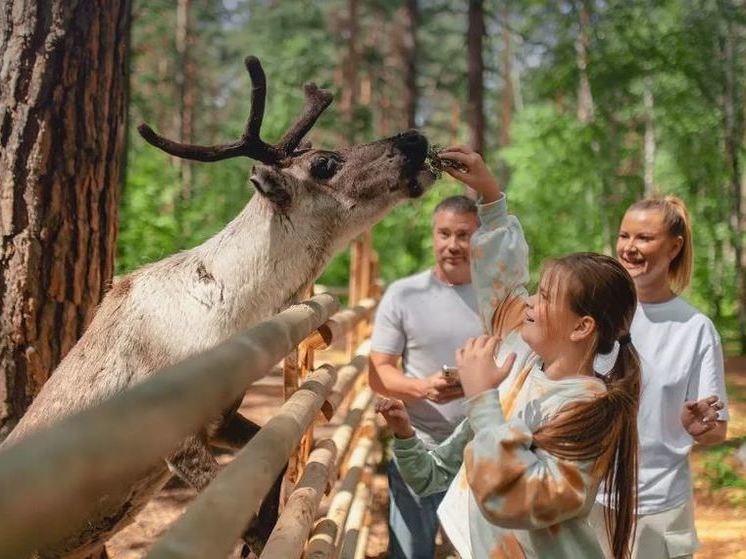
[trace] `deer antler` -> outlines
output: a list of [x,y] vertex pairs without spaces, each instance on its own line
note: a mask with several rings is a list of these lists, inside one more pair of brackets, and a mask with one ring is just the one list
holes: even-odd
[[207,162],[217,161],[239,156],[245,156],[269,164],[275,164],[292,153],[305,135],[313,126],[320,115],[332,101],[333,97],[330,92],[320,89],[314,84],[304,85],[305,104],[302,116],[285,134],[277,145],[266,144],[260,137],[260,131],[264,114],[266,95],[266,77],[258,58],[249,55],[244,61],[252,83],[250,113],[244,133],[238,141],[232,143],[209,146],[201,146],[176,142],[159,135],[145,123],[139,125],[138,130],[143,138],[152,145],[176,157]]

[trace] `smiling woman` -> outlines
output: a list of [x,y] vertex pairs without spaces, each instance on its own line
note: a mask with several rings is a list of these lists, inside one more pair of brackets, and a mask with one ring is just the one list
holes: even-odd
[[618,259],[634,279],[638,293],[639,300],[644,303],[654,303],[668,300],[687,287],[691,273],[692,249],[691,232],[688,213],[682,202],[676,197],[668,197],[662,200],[644,200],[630,207],[626,213],[620,226],[617,244]]
[[[617,245],[617,258],[633,278],[639,301],[630,332],[632,341],[641,356],[643,386],[638,417],[639,443],[640,448],[638,526],[633,552],[635,557],[690,557],[699,546],[694,526],[693,501],[688,456],[693,443],[714,444],[725,439],[728,419],[720,338],[711,321],[679,296],[689,284],[692,259],[692,232],[688,213],[681,199],[670,197],[642,199],[628,209],[621,223]],[[605,541],[602,508],[599,503],[590,516],[601,540]]]

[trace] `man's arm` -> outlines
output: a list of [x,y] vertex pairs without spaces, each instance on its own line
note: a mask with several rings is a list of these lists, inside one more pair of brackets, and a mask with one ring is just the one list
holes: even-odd
[[392,398],[409,401],[426,398],[439,403],[444,403],[463,396],[463,391],[460,384],[445,379],[441,374],[435,374],[423,379],[406,377],[398,365],[400,356],[372,351],[369,357],[369,384],[376,393]]

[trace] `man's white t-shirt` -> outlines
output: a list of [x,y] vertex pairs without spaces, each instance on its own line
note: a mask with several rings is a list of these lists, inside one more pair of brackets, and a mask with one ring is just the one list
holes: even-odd
[[[639,499],[638,514],[655,514],[682,505],[691,496],[692,484],[688,456],[694,441],[681,424],[681,411],[685,400],[698,400],[716,394],[726,406],[719,414],[719,420],[728,420],[722,351],[720,338],[711,320],[677,296],[670,301],[654,304],[639,304],[631,328],[631,339],[640,356],[642,368],[642,386],[638,424],[640,452],[639,469]],[[597,500],[602,503],[600,492]]]
[[[448,285],[439,280],[430,269],[414,275],[393,282],[386,291],[377,310],[371,338],[371,350],[392,355],[401,355],[404,374],[409,377],[424,378],[440,372],[442,365],[455,366],[455,352],[468,338],[478,336],[483,332],[477,310],[476,296],[472,284]],[[465,412],[463,398],[440,404],[425,399],[409,401],[405,404],[416,433],[430,449],[446,439],[463,419]]]

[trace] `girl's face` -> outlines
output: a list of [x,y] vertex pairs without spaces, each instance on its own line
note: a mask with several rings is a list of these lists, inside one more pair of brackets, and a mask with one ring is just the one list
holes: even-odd
[[668,285],[668,272],[671,263],[681,249],[683,241],[680,237],[672,237],[665,223],[663,213],[656,209],[629,210],[625,215],[620,226],[616,247],[618,260],[629,273],[633,279],[637,288],[661,287]]
[[566,291],[567,272],[559,271],[555,273],[543,273],[536,293],[528,299],[524,321],[520,328],[520,333],[525,342],[547,363],[555,360],[567,345],[572,343],[571,336],[581,319],[570,307]]

